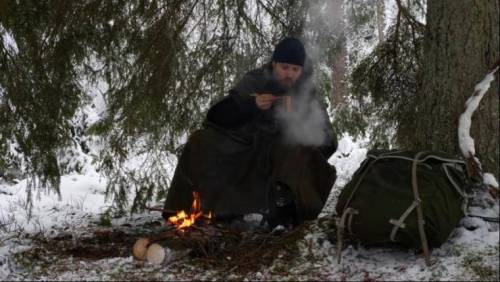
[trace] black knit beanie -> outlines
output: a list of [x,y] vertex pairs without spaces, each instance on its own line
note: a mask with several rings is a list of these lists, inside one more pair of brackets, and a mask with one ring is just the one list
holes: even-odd
[[301,41],[295,38],[291,37],[287,37],[280,41],[276,46],[272,56],[272,61],[276,62],[287,63],[297,65],[304,66],[305,56],[306,56],[304,47]]

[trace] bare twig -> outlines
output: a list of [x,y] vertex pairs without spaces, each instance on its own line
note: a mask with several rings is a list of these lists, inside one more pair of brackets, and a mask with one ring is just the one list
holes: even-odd
[[402,4],[400,0],[396,0],[396,3],[398,7],[398,17],[400,12],[405,18],[406,18],[413,29],[420,29],[424,27],[424,24],[418,21],[408,10],[408,8],[403,5]]

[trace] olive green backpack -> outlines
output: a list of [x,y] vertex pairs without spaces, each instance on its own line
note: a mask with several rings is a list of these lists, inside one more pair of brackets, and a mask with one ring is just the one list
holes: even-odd
[[379,246],[397,245],[408,248],[422,249],[429,264],[429,247],[438,247],[444,242],[466,213],[468,196],[466,187],[470,187],[466,171],[466,165],[464,161],[443,153],[435,152],[389,151],[369,151],[365,160],[349,182],[340,193],[336,207],[336,211],[339,218],[337,226],[337,237],[339,260],[343,239],[349,239],[360,242],[364,245]]

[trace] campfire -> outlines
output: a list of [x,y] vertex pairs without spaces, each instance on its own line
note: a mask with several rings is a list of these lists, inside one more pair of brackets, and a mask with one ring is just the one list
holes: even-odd
[[[139,237],[131,249],[136,264],[141,266],[145,263],[166,265],[186,257],[203,259],[203,261],[226,267],[228,262],[233,263],[232,269],[241,268],[242,270],[254,267],[260,268],[263,261],[272,263],[273,259],[289,245],[290,240],[297,240],[299,232],[292,232],[284,238],[271,233],[263,232],[259,229],[239,229],[242,227],[232,227],[224,224],[212,222],[214,216],[212,212],[204,213],[201,207],[200,196],[198,192],[192,192],[193,198],[190,211],[177,211],[160,208],[148,208],[149,210],[160,211],[173,216],[167,217],[166,225],[156,230],[152,230],[149,234]],[[222,257],[227,259],[218,259]]]
[[[164,243],[169,242],[172,244],[181,243],[181,245],[186,244],[193,245],[192,241],[197,244],[201,241],[209,240],[210,235],[215,235],[219,233],[214,231],[215,227],[212,227],[208,224],[213,217],[212,212],[208,212],[208,214],[204,214],[201,208],[199,193],[193,190],[193,201],[191,206],[191,210],[189,214],[183,210],[176,212],[176,215],[170,216],[167,221],[168,226],[176,227],[158,234],[149,236],[146,238],[139,238],[133,246],[133,254],[136,259],[140,261],[146,261],[157,264],[162,263],[166,257],[165,249],[158,243],[162,242]],[[194,228],[196,223],[200,221],[206,223],[187,232],[190,228]],[[159,209],[151,209],[155,210]]]
[[193,191],[193,202],[191,208],[191,212],[189,215],[183,210],[179,211],[176,215],[169,217],[168,222],[169,223],[175,226],[177,230],[184,230],[191,226],[195,223],[197,219],[202,218],[202,217],[209,220],[212,218],[212,213],[210,212],[205,216],[201,210],[201,205],[199,196],[199,192]]

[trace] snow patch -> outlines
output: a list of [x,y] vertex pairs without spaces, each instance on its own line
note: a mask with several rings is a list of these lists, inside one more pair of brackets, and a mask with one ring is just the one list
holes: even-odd
[[15,54],[19,53],[19,50],[16,42],[14,38],[11,33],[10,33],[6,30],[4,28],[1,24],[0,26],[0,32],[2,40],[2,42],[5,48],[9,51],[13,52],[13,54]]
[[483,178],[483,183],[490,186],[497,188],[499,188],[499,185],[497,181],[493,175],[494,174],[488,173],[484,173]]

